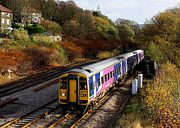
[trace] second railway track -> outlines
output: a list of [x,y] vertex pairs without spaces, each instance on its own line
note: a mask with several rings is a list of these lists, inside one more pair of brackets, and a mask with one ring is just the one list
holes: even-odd
[[57,78],[60,74],[69,70],[73,68],[89,64],[97,61],[95,60],[96,61],[82,63],[82,64],[71,65],[64,67],[58,67],[45,72],[36,74],[16,81],[5,84],[7,85],[1,86],[0,87],[0,98],[11,94],[16,92],[19,91],[23,90],[27,88],[32,87],[47,81],[53,79],[53,78]]
[[13,128],[11,127],[16,128],[16,127],[19,128],[26,128],[33,124],[37,121],[42,118],[56,109],[58,109],[60,107],[58,102],[57,98],[40,107],[20,117],[11,121],[0,126],[0,128]]

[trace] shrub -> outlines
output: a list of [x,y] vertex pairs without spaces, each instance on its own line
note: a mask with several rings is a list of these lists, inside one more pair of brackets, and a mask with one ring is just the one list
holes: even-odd
[[41,33],[45,32],[45,30],[43,26],[39,25],[29,25],[24,28],[29,32],[27,33],[31,34]]
[[102,51],[98,53],[97,58],[102,59],[110,58],[112,55],[112,53],[108,51]]
[[12,28],[17,29],[24,28],[24,25],[19,23],[12,23]]
[[46,46],[50,47],[51,46],[53,42],[50,38],[51,37],[49,37],[45,35],[37,34],[33,36],[32,39],[34,43],[39,45],[42,46]]
[[73,20],[65,22],[64,26],[63,27],[63,32],[68,35],[70,35],[76,37],[80,37],[80,33],[79,30],[80,26],[79,22],[75,20]]
[[55,22],[47,20],[43,20],[41,24],[42,24],[42,25],[46,30],[48,32],[54,35],[62,33],[61,32],[61,26]]
[[159,74],[155,80],[150,84],[142,91],[142,96],[143,94],[145,102],[147,106],[147,107],[158,126],[159,127],[178,127],[180,124],[178,117],[179,112],[180,108],[180,101],[179,103],[180,92],[179,88],[180,74],[179,69],[177,69],[175,65],[168,63],[161,65],[161,69]]
[[35,47],[33,48],[31,48],[25,49],[25,53],[26,53],[33,58],[32,61],[33,68],[37,69],[38,68],[51,65],[51,64],[55,62],[58,63],[56,62],[60,63],[64,63],[66,60],[67,59],[65,54],[64,50],[60,48],[58,49],[51,48],[47,48],[43,47],[44,48]]
[[156,61],[160,63],[165,63],[163,62],[169,61],[174,64],[178,65],[180,61],[179,54],[180,54],[179,50],[175,45],[173,42],[165,41],[164,39],[160,38],[157,39],[158,43],[152,42],[149,43],[147,49],[147,55],[148,55]]
[[16,29],[13,31],[13,35],[16,40],[21,41],[26,41],[24,42],[30,41],[29,36],[27,31],[23,29]]

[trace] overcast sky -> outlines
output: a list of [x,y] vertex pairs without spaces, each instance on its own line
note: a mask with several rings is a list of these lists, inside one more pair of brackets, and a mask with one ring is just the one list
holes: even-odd
[[[100,9],[103,14],[107,16],[114,21],[119,18],[123,18],[133,20],[141,24],[144,23],[145,19],[149,19],[153,16],[160,12],[164,11],[166,9],[173,7],[178,6],[178,3],[180,3],[180,0],[74,0],[76,4],[80,7],[84,9],[92,10],[96,10],[98,5],[100,6]],[[64,0],[62,1],[66,1],[68,0]]]

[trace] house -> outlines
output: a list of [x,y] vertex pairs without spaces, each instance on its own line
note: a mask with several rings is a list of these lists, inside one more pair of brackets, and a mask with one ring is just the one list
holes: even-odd
[[23,9],[22,7],[21,16],[21,23],[26,24],[26,25],[29,24],[37,24],[41,23],[42,16],[41,12],[40,12],[37,10],[33,8],[29,7],[24,7]]
[[11,26],[12,24],[13,17],[12,10],[9,9],[5,7],[0,4],[0,23],[1,21],[0,26],[0,32],[7,32],[12,30]]

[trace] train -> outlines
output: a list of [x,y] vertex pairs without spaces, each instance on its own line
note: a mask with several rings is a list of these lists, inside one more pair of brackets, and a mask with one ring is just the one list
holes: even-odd
[[136,65],[137,65],[143,60],[144,56],[144,51],[140,49],[134,51],[120,55],[98,62],[89,65],[76,68],[75,68],[64,73],[60,76],[60,82],[58,92],[59,101],[63,108],[67,110],[68,109],[75,109],[80,111],[84,111],[88,109],[94,105],[99,98],[103,96],[112,85],[119,79],[121,79],[134,69]]

